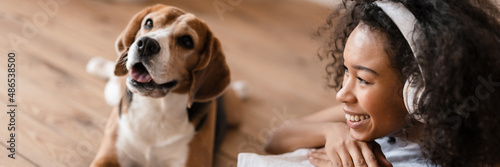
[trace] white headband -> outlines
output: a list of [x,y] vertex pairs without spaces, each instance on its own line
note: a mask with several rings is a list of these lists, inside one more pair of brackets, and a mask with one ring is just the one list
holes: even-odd
[[391,19],[396,25],[407,41],[410,46],[411,49],[415,56],[416,58],[417,54],[416,55],[417,51],[416,46],[414,42],[414,36],[418,36],[420,35],[420,31],[415,30],[415,26],[417,23],[417,21],[413,14],[401,3],[397,2],[394,2],[386,0],[380,0],[374,2],[377,6],[381,8]]
[[[403,4],[399,2],[395,2],[387,0],[380,0],[373,3],[381,8],[391,19],[396,25],[408,43],[415,57],[418,65],[418,60],[417,58],[418,52],[415,42],[415,37],[419,37],[421,33],[420,30],[416,29],[417,21],[415,17]],[[414,82],[414,77],[410,75],[404,86],[403,90],[403,94],[405,105],[409,113],[414,113],[418,107],[416,104],[418,104],[421,98],[424,89],[417,90],[417,86]],[[414,118],[421,122],[426,122],[420,117],[418,118]],[[422,69],[420,65],[418,66],[421,73],[423,73]]]

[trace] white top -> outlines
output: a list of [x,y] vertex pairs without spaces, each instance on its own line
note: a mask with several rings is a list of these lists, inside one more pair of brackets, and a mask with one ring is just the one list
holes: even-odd
[[395,138],[395,143],[389,143],[389,136],[374,140],[381,146],[382,151],[386,157],[389,162],[391,162],[394,167],[422,167],[433,166],[430,161],[424,158],[420,150],[420,146],[415,143],[402,140],[398,138]]
[[260,155],[253,153],[238,153],[238,161],[237,166],[240,167],[314,167],[308,160],[307,153],[310,149],[298,149],[293,152],[277,155]]
[[[394,167],[421,167],[434,166],[423,157],[420,150],[420,146],[418,144],[401,140],[397,138],[396,139],[395,143],[388,143],[389,137],[385,137],[376,140],[380,145],[384,154],[389,162],[391,162]],[[308,162],[307,155],[308,149],[298,149],[296,151],[279,155],[260,155],[253,153],[240,153],[238,156],[238,167],[315,167]]]

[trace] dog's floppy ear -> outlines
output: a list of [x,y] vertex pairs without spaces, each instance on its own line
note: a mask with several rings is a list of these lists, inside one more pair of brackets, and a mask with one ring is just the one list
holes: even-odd
[[120,55],[116,63],[114,73],[115,75],[120,76],[126,75],[128,72],[125,65],[126,65],[128,55],[127,54],[128,51],[130,46],[135,41],[137,33],[141,29],[142,25],[142,21],[146,15],[150,13],[154,8],[156,8],[160,7],[159,5],[155,5],[142,10],[133,17],[130,21],[127,26],[122,32],[117,39],[116,43],[115,44],[115,48],[118,55]]
[[206,42],[204,48],[197,65],[191,73],[192,79],[189,95],[188,107],[191,107],[192,102],[205,102],[213,99],[217,97],[224,92],[226,88],[230,82],[230,72],[225,60],[225,57],[221,49],[221,45],[217,38],[213,36],[209,29],[205,38]]

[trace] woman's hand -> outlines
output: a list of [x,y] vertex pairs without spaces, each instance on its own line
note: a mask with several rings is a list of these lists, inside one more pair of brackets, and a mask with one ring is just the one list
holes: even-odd
[[350,136],[349,129],[346,124],[340,123],[333,123],[324,131],[326,140],[325,148],[317,150],[312,151],[308,154],[309,160],[313,165],[321,167],[326,166],[367,166],[371,167],[380,166],[392,166],[386,159],[381,150],[379,145],[375,141],[369,142],[364,142],[358,141],[354,139]]
[[[309,151],[307,155],[310,163],[317,167],[332,167],[334,166],[332,162],[328,157],[326,153],[324,148],[323,148],[316,150],[314,149],[310,151]],[[339,165],[341,165],[340,163]]]

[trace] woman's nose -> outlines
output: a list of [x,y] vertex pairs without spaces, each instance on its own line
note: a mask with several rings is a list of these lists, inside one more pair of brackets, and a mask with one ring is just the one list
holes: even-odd
[[[355,86],[355,81],[351,81],[348,79],[346,80],[344,80],[342,88],[339,90],[336,96],[336,98],[339,102],[344,103],[354,103],[356,102],[356,98],[354,94],[353,95],[353,90]],[[344,79],[346,79],[345,77]]]

